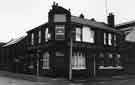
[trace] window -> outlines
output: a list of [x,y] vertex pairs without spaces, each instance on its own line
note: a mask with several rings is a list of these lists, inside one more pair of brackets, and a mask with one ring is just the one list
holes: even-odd
[[31,45],[34,45],[34,33],[32,33],[31,36]]
[[81,28],[76,28],[76,41],[81,41]]
[[48,28],[46,28],[45,31],[45,40],[47,43],[49,39],[50,40],[51,39],[51,35],[48,30]]
[[108,53],[102,54],[104,53],[100,53],[98,57],[97,65],[98,64],[99,65],[99,69],[123,69],[122,65],[121,67],[120,54]]
[[83,27],[83,41],[86,42],[94,43],[94,31],[93,31],[88,27]]
[[107,43],[107,33],[104,33],[104,45],[108,44]]
[[114,42],[113,43],[115,47],[117,45],[116,36],[114,33]]
[[63,25],[56,25],[55,32],[55,39],[58,40],[64,40],[65,38],[65,26]]
[[108,35],[108,45],[112,45],[112,34],[110,32]]
[[117,54],[115,60],[116,66],[120,66],[121,65],[120,60],[120,56],[121,58],[120,54]]
[[42,30],[38,31],[38,43],[41,43],[41,31]]
[[43,52],[43,64],[42,69],[49,69],[49,59],[50,55],[49,52],[45,52],[44,54]]
[[54,22],[66,22],[66,15],[64,14],[58,14],[54,15]]
[[84,54],[81,52],[74,52],[72,58],[72,69],[78,70],[85,69],[86,69],[86,62]]

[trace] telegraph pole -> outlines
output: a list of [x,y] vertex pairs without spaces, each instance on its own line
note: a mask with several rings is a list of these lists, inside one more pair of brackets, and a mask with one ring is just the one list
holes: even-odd
[[37,50],[37,65],[36,63],[37,67],[36,72],[37,80],[39,76],[39,56],[40,50]]
[[70,40],[70,53],[69,66],[69,80],[72,80],[72,54],[73,48],[72,50],[73,44],[72,35],[71,33]]
[[108,2],[109,1],[105,0],[105,11],[107,17],[108,15]]

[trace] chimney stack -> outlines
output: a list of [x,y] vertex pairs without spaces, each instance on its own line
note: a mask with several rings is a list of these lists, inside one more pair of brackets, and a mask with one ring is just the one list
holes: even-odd
[[115,23],[114,21],[114,17],[115,17],[113,13],[109,13],[109,16],[107,16],[108,24],[110,27],[114,27]]
[[82,18],[84,18],[84,15],[81,13],[79,17]]

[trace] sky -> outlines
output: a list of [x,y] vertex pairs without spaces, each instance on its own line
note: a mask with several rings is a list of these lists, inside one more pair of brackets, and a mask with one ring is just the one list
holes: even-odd
[[[0,0],[0,38],[0,42],[6,42],[10,40],[21,36],[26,35],[26,31],[27,31],[48,21],[48,16],[49,8],[50,10],[53,3],[53,1],[57,2],[60,6],[62,6],[67,9],[71,8],[71,14],[77,16],[78,16],[82,13],[84,14],[85,18],[92,19],[90,18],[95,18],[97,22],[98,21],[106,22],[106,15],[107,17],[106,11],[105,0],[4,0]],[[114,13],[115,17],[115,24],[117,24],[133,20],[135,20],[135,11],[132,9],[135,8],[134,2],[135,2],[134,0],[107,0],[107,13],[112,12]]]

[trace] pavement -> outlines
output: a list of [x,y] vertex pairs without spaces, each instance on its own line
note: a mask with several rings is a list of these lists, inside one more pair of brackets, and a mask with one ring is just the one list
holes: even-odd
[[73,78],[72,82],[71,80],[70,82],[69,80],[65,78],[61,78],[57,77],[56,78],[52,77],[49,77],[45,76],[47,77],[43,76],[45,77],[41,76],[32,75],[24,74],[15,73],[4,71],[0,71],[0,76],[3,77],[7,77],[16,79],[20,79],[29,81],[38,82],[64,82],[73,83],[77,83],[92,82],[96,82],[107,81],[118,80],[122,80],[135,79],[135,75],[121,75],[106,77],[101,76],[103,77],[96,77],[92,78],[94,77],[88,79],[87,77],[86,79],[84,78],[80,79],[82,78]]

